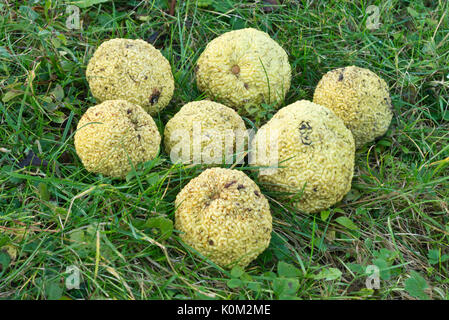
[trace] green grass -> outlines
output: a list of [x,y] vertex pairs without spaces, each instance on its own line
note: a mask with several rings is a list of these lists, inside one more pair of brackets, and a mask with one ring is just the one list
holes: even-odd
[[[447,1],[335,1],[287,1],[271,12],[264,12],[260,1],[211,1],[208,7],[197,7],[194,1],[178,1],[174,16],[167,15],[167,1],[114,1],[81,9],[82,30],[66,29],[66,5],[61,1],[27,1],[23,4],[8,0],[0,4],[0,245],[0,297],[11,299],[93,298],[124,299],[181,299],[213,297],[220,299],[269,299],[297,297],[301,299],[449,299],[449,200],[448,166],[449,160],[449,5]],[[156,119],[161,132],[165,123],[185,103],[203,98],[195,85],[193,67],[208,41],[225,32],[244,27],[254,27],[267,32],[288,52],[292,69],[292,84],[284,105],[300,99],[312,99],[314,88],[323,74],[331,69],[353,64],[371,69],[387,81],[390,87],[395,115],[388,133],[376,142],[357,151],[355,173],[350,193],[329,211],[314,215],[304,214],[279,201],[261,185],[270,202],[274,219],[274,228],[270,247],[245,270],[224,270],[190,250],[180,240],[176,231],[167,239],[161,240],[155,229],[144,226],[144,220],[157,217],[174,218],[174,198],[182,187],[202,170],[198,167],[172,166],[164,152],[155,161],[145,164],[125,181],[114,180],[86,172],[75,152],[72,139],[77,122],[87,108],[95,104],[85,78],[86,65],[96,47],[104,40],[116,37],[156,39],[154,43],[171,62],[176,84],[174,99]],[[83,278],[80,289],[66,290],[63,285],[66,267],[77,265]],[[370,264],[380,267],[380,290],[365,289],[366,269]],[[367,9],[369,4],[379,5],[381,27],[373,31],[366,29]],[[17,166],[30,150],[49,166]],[[268,110],[252,119],[256,126],[263,124],[273,113]],[[254,171],[241,167],[248,174],[257,181]]]

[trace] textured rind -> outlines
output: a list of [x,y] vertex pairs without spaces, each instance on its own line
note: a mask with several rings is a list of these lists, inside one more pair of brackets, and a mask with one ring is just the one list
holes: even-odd
[[384,134],[387,130],[390,124],[393,114],[391,100],[386,82],[370,70],[354,66],[348,67],[335,69],[325,74],[318,84],[314,94],[313,102],[320,104],[332,110],[336,115],[342,119],[347,127],[352,131],[356,145],[356,149]]
[[174,87],[174,81],[170,65],[167,59],[155,48],[151,44],[139,39],[135,40],[118,38],[103,42],[97,49],[88,64],[86,72],[86,77],[93,95],[100,102],[107,100],[123,99],[141,106],[149,113],[153,115],[163,109],[170,101],[173,95]]
[[74,139],[76,151],[86,169],[91,172],[98,173],[112,177],[123,178],[132,170],[131,161],[134,167],[140,163],[154,159],[158,155],[161,138],[153,118],[139,106],[123,100],[109,100],[88,109],[79,121]]
[[218,265],[225,267],[231,267],[235,264],[245,267],[268,247],[271,238],[272,224],[272,217],[267,199],[262,195],[258,186],[247,176],[242,171],[220,168],[212,168],[206,170],[187,184],[176,197],[175,228],[183,232],[179,236],[189,245]]
[[[215,99],[239,111],[246,106],[258,106],[263,102],[280,104],[283,100],[290,87],[291,71],[287,53],[266,33],[252,28],[246,28],[225,33],[211,41],[201,55],[196,66],[196,77],[198,88],[206,93],[211,99]],[[232,70],[233,66],[238,66],[239,71],[236,75]]]
[[[279,110],[270,121],[259,129],[252,143],[252,150],[256,150],[254,166],[273,166],[270,162],[270,155],[279,161],[279,168],[274,172],[260,173],[259,180],[267,184],[267,188],[277,191],[295,193],[294,202],[295,206],[304,212],[313,213],[326,209],[342,199],[345,194],[350,190],[354,167],[355,146],[352,134],[344,125],[343,121],[327,108],[305,100],[300,100]],[[277,148],[269,143],[265,145],[263,141],[270,141],[270,137],[277,137]],[[259,152],[262,147],[267,149],[267,157],[262,156]]]
[[[225,158],[233,155],[238,151],[236,148],[236,141],[245,141],[243,146],[246,146],[247,136],[246,126],[243,120],[236,111],[222,104],[207,100],[202,100],[188,103],[181,108],[168,122],[165,127],[164,134],[164,143],[166,152],[170,154],[172,148],[180,143],[182,137],[176,134],[177,131],[185,132],[189,135],[190,141],[190,157],[182,162],[191,163],[194,159],[194,141],[193,137],[194,127],[194,123],[201,124],[201,129],[204,135],[207,134],[207,130],[216,130],[219,136],[204,137],[201,141],[200,153],[202,158],[206,154],[208,150],[206,149],[208,145],[217,141],[222,145],[221,154]],[[225,150],[225,142],[227,138],[232,139],[232,150]],[[214,149],[209,153],[213,158],[214,154]],[[220,159],[217,164],[221,164],[223,159]]]

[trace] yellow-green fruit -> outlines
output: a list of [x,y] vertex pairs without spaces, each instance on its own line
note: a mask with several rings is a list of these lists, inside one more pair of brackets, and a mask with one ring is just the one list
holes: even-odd
[[242,171],[220,168],[212,168],[206,170],[187,184],[176,197],[175,228],[181,231],[180,236],[186,243],[218,265],[225,267],[231,267],[235,264],[245,267],[268,247],[271,238],[272,224],[272,219],[268,202],[261,192],[258,186],[247,176]]
[[266,33],[252,28],[248,28],[228,32],[212,40],[201,55],[195,68],[198,88],[206,93],[210,98],[215,99],[239,111],[253,107],[258,107],[262,103],[279,105],[283,100],[290,87],[291,71],[287,53]]
[[352,134],[345,126],[342,120],[335,115],[332,111],[320,105],[305,100],[301,100],[279,110],[270,121],[259,129],[252,144],[253,153],[251,162],[253,166],[274,167],[260,172],[259,180],[265,183],[268,188],[277,191],[292,193],[290,197],[297,208],[308,213],[312,213],[326,209],[342,199],[345,194],[350,190],[354,167],[355,146]]
[[352,132],[355,140],[356,149],[384,134],[387,130],[390,124],[393,114],[391,100],[386,82],[370,70],[354,66],[336,69],[326,73],[319,82],[315,91],[313,101],[330,109],[339,117],[343,120],[345,124]]
[[165,127],[164,136],[164,142],[166,151],[173,162],[180,161],[184,163],[207,164],[212,164],[233,163],[243,158],[246,147],[248,134],[243,119],[232,109],[222,104],[206,100],[187,103],[182,107],[178,113],[173,116],[168,122]]
[[112,177],[123,178],[135,167],[140,163],[154,159],[158,155],[161,138],[153,118],[139,106],[123,100],[108,100],[87,110],[80,120],[78,124],[74,139],[76,151],[86,169],[91,172],[98,173]]
[[88,64],[86,72],[86,77],[93,95],[99,101],[122,99],[140,105],[148,112],[153,115],[160,111],[168,104],[172,97],[174,89],[174,81],[170,65],[167,59],[155,48],[150,44],[142,40],[120,39],[113,39],[104,42],[98,47]]

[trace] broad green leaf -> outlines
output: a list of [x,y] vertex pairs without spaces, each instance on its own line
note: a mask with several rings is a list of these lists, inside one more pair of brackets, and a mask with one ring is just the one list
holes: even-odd
[[39,194],[42,200],[47,201],[51,200],[50,199],[50,193],[49,193],[47,184],[43,183],[39,183],[38,186]]
[[423,291],[427,288],[428,288],[428,285],[425,279],[418,273],[414,271],[411,272],[411,277],[405,281],[405,290],[412,296],[419,299],[425,300],[429,299],[428,295]]
[[249,282],[253,280],[252,276],[249,274],[245,272],[246,273],[243,273],[240,277],[241,280],[245,282]]
[[336,221],[341,225],[349,229],[350,230],[357,230],[358,228],[358,227],[353,221],[348,218],[344,216],[341,216],[337,218],[336,217]]
[[20,14],[29,19],[33,22],[40,16],[30,7],[26,6],[20,6],[19,10]]
[[228,287],[232,289],[240,287],[244,284],[243,283],[240,279],[236,279],[234,278],[227,281],[227,283]]
[[92,237],[87,234],[84,230],[76,230],[70,233],[70,235],[71,245],[74,251],[82,258],[84,258],[95,252],[95,242]]
[[361,196],[360,192],[359,191],[355,189],[351,189],[345,196],[344,199],[349,202],[358,200]]
[[419,13],[411,7],[407,7],[407,11],[412,17],[417,18],[419,17]]
[[58,283],[55,281],[50,281],[52,282],[47,282],[45,288],[45,295],[48,300],[57,300],[61,299],[64,290],[62,286]]
[[407,154],[411,153],[411,151],[406,147],[402,145],[401,144],[401,148],[404,153]]
[[275,278],[273,282],[273,289],[275,293],[278,297],[286,295],[295,295],[297,291],[299,288],[299,283],[298,279],[294,278]]
[[64,122],[66,119],[66,115],[61,111],[54,111],[53,113],[49,115],[49,116],[53,122],[60,124]]
[[61,85],[57,84],[54,89],[50,92],[50,95],[57,101],[62,101],[62,100],[64,97],[64,91]]
[[173,221],[167,218],[163,217],[154,217],[150,218],[145,222],[144,227],[150,233],[152,237],[155,237],[160,241],[168,239],[171,235],[173,231]]
[[435,265],[433,264],[438,264],[440,261],[440,259],[442,263],[447,261],[448,259],[449,261],[449,256],[445,254],[441,255],[440,256],[440,251],[435,249],[431,249],[428,253],[428,259],[430,264]]
[[240,278],[244,273],[244,269],[240,266],[236,265],[238,266],[234,266],[231,271],[231,277],[234,278]]
[[13,91],[9,91],[4,94],[2,98],[2,100],[5,104],[6,103],[23,94],[23,93],[24,92],[15,90]]
[[312,278],[316,280],[320,280],[323,279],[327,281],[336,280],[340,278],[342,274],[342,273],[339,269],[335,268],[328,268],[321,270],[317,275],[313,275]]
[[11,258],[10,257],[6,252],[0,251],[0,275],[6,270],[11,262]]
[[431,249],[428,253],[428,257],[429,263],[433,265],[438,263],[440,255],[439,250]]
[[383,139],[379,141],[378,140],[377,145],[379,145],[387,147],[391,146],[392,142],[388,140]]
[[265,277],[269,279],[275,279],[277,276],[274,272],[270,271],[266,272],[262,275]]
[[85,241],[85,234],[83,230],[76,230],[70,233],[70,239],[74,242],[81,243]]
[[258,293],[261,291],[261,284],[257,282],[250,282],[246,284],[248,289]]
[[378,258],[373,261],[373,262],[379,269],[379,275],[382,280],[386,280],[390,279],[391,275],[390,270],[388,269],[390,266],[390,265],[387,261],[382,258]]
[[360,275],[363,274],[365,274],[365,267],[359,264],[354,263],[351,263],[347,264],[348,268],[353,272]]
[[234,5],[230,0],[223,0],[219,1],[215,1],[213,2],[213,6],[216,11],[221,12],[223,13],[233,9]]
[[91,237],[96,237],[96,234],[100,227],[99,224],[99,222],[95,221],[93,221],[93,222],[89,224],[85,230],[86,230],[86,234]]
[[294,278],[300,276],[301,274],[300,270],[298,269],[294,266],[283,261],[279,261],[278,266],[278,273],[280,277],[290,278]]
[[397,252],[389,250],[385,248],[381,248],[380,250],[376,251],[373,253],[376,258],[380,258],[385,260],[386,262],[390,262],[394,261],[397,256]]
[[330,210],[323,210],[325,211],[321,211],[320,216],[321,216],[321,220],[324,221],[326,221],[330,214]]

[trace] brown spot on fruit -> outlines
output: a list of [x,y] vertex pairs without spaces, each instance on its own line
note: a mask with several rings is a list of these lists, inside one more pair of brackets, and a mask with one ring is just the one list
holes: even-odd
[[344,73],[340,73],[338,80],[338,81],[342,81],[344,77],[343,74]]
[[237,190],[240,190],[245,188],[245,186],[241,184],[239,184],[237,188]]
[[260,197],[260,193],[258,191],[254,191],[255,195],[258,197]]
[[235,179],[234,181],[232,181],[228,183],[225,184],[224,188],[228,188],[232,185],[236,183]]
[[159,99],[161,93],[160,92],[157,88],[154,88],[152,94],[149,98],[149,101],[151,105],[153,105],[157,103]]
[[313,128],[310,125],[310,123],[306,121],[302,121],[300,124],[299,130],[303,131],[304,130],[310,130]]
[[130,73],[127,72],[128,77],[134,82],[136,83],[137,81],[132,77]]
[[208,242],[210,246],[211,244],[211,246],[215,244],[214,243],[213,240],[209,240]]
[[214,193],[210,198],[212,201],[220,198],[220,195],[218,193]]
[[244,83],[245,90],[246,88],[248,90],[249,89],[249,85],[246,83]]
[[231,72],[235,75],[239,74],[240,70],[240,67],[238,65],[234,65],[231,69]]

